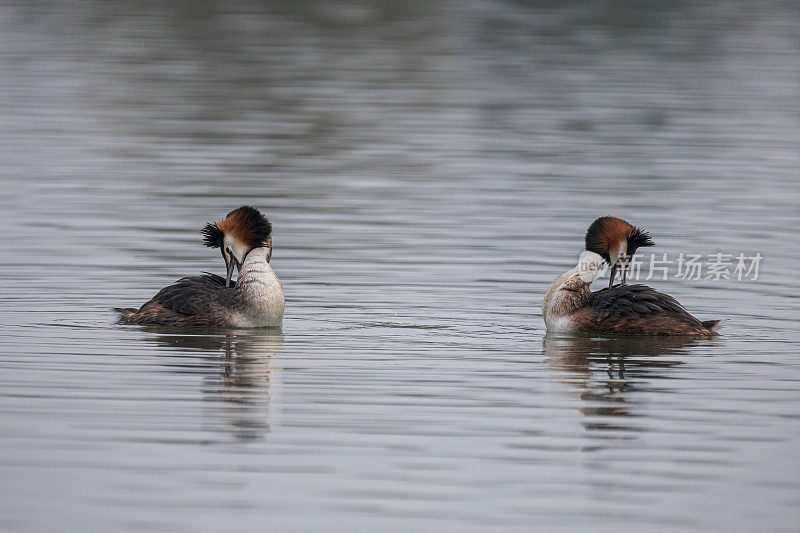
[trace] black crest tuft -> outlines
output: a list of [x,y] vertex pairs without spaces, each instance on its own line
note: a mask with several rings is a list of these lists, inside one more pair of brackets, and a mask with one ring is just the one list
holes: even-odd
[[654,243],[649,234],[640,228],[634,227],[628,238],[628,253],[632,256],[639,247],[645,247],[654,246]]
[[214,248],[221,248],[223,243],[223,233],[216,223],[209,223],[200,231],[203,236],[203,241],[206,246]]

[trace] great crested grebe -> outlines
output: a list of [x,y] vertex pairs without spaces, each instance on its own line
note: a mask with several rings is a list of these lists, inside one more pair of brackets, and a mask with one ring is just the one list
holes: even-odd
[[[638,241],[637,246],[649,246],[652,242],[647,234],[624,221],[611,217],[604,217],[592,223],[586,236],[587,250],[582,253],[577,266],[557,277],[550,286],[543,300],[542,311],[547,330],[553,332],[581,332],[607,334],[672,335],[687,335],[716,336],[721,320],[700,321],[690,314],[672,297],[646,286],[619,284],[592,293],[589,286],[606,263],[620,264],[624,274],[626,265],[636,248],[630,246]],[[629,241],[633,234],[634,242]]]
[[[148,324],[195,327],[274,327],[281,325],[285,304],[282,285],[269,263],[272,251],[271,224],[256,208],[243,206],[230,212],[222,222],[207,224],[202,232],[206,246],[220,248],[227,267],[226,278],[211,274],[185,277],[164,288],[137,310],[132,308],[116,309],[121,313],[120,322],[124,324]],[[235,267],[239,270],[239,276],[234,284],[231,279]]]

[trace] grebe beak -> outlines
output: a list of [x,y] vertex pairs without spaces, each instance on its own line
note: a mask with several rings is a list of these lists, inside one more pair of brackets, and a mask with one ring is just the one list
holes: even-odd
[[626,285],[626,280],[629,263],[629,259],[633,255],[625,255],[621,256],[619,260],[621,264],[621,279],[622,277],[621,285]]
[[231,281],[232,276],[234,268],[240,271],[241,267],[239,261],[235,257],[231,255],[231,261],[227,264],[226,281],[226,287],[230,287]]
[[608,287],[612,287],[618,268],[618,263],[615,263],[612,267],[610,273],[610,279]]

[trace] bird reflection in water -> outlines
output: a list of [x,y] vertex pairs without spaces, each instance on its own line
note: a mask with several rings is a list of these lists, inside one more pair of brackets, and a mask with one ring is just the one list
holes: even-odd
[[684,364],[680,358],[700,342],[715,342],[711,340],[693,337],[625,336],[614,337],[546,335],[543,341],[543,348],[546,364],[557,371],[565,382],[573,386],[579,391],[581,402],[582,425],[598,438],[619,439],[630,439],[645,428],[633,423],[631,410],[633,406],[640,405],[646,396],[642,393],[659,390],[658,382],[671,376],[670,369]]
[[268,331],[238,330],[217,335],[188,335],[184,333],[173,333],[163,328],[157,329],[150,327],[145,331],[158,334],[150,339],[158,344],[177,351],[194,353],[204,358],[202,365],[171,360],[167,365],[174,370],[193,374],[202,373],[205,399],[212,401],[209,415],[204,418],[212,426],[211,431],[222,430],[231,434],[239,441],[247,441],[265,438],[270,431],[271,421],[277,413],[276,398],[280,383],[280,367],[275,363],[283,348],[283,336],[280,330]]

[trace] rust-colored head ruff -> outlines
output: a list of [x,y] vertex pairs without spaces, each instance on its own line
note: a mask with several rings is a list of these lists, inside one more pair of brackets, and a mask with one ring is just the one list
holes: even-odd
[[230,212],[223,221],[215,223],[209,223],[202,230],[205,245],[214,248],[222,248],[226,236],[250,249],[265,246],[270,246],[272,228],[270,222],[255,208],[248,206],[243,206]]
[[270,222],[255,208],[248,206],[243,206],[230,212],[223,221],[216,223],[208,223],[202,231],[205,245],[214,248],[220,248],[227,267],[226,280],[226,286],[230,286],[234,268],[241,269],[245,259],[251,250],[263,247],[267,249],[266,260],[269,261],[271,257],[272,245],[271,233],[272,229]]
[[588,228],[585,238],[585,248],[600,255],[612,265],[616,263],[620,255],[624,254],[630,257],[634,255],[638,247],[654,246],[654,243],[648,233],[617,217],[607,216],[596,219]]

